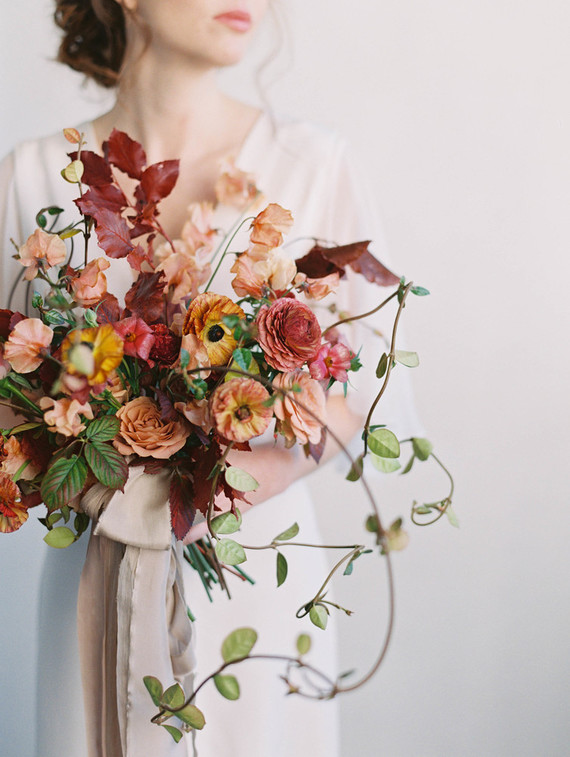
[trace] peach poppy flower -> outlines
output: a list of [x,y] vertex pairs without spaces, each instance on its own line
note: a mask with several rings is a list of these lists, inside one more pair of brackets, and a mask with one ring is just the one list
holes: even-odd
[[318,279],[308,278],[305,274],[299,273],[295,278],[295,286],[310,299],[320,300],[332,293],[336,292],[340,283],[340,277],[339,273],[335,272]]
[[239,255],[230,270],[237,275],[232,281],[232,287],[239,297],[252,296],[259,299],[273,292],[277,294],[285,291],[293,280],[297,271],[294,261],[271,250],[265,259],[257,260],[253,258],[247,253]]
[[[301,371],[293,371],[285,374],[278,374],[273,380],[273,387],[289,392],[286,396],[279,392],[274,392],[277,398],[273,406],[273,412],[279,420],[278,429],[285,437],[287,441],[287,446],[291,446],[296,440],[303,444],[310,442],[314,444],[319,443],[326,417],[326,399],[324,391],[319,382],[313,379],[307,374]],[[295,386],[301,391],[294,392]],[[303,404],[303,407],[295,401],[296,400]]]
[[75,300],[81,307],[90,307],[97,304],[102,298],[107,291],[107,280],[103,271],[110,267],[110,262],[103,257],[99,257],[90,262],[86,266],[77,277],[72,279],[71,286]]
[[225,315],[235,315],[245,319],[245,313],[240,307],[227,297],[213,293],[207,292],[198,295],[195,299],[190,302],[183,327],[183,334],[194,334],[200,339],[206,348],[211,365],[223,365],[228,362],[237,343],[233,335],[233,331],[222,320]]
[[215,191],[218,202],[235,208],[240,211],[245,210],[253,201],[258,194],[258,190],[256,185],[254,176],[236,167],[233,157],[224,161],[221,166],[221,173],[215,185]]
[[190,433],[190,429],[183,419],[179,421],[165,421],[161,416],[160,408],[150,397],[142,396],[132,400],[118,410],[117,415],[121,423],[120,430],[113,443],[117,450],[124,455],[136,454],[143,457],[151,457],[159,459],[167,459],[183,447]]
[[19,476],[18,480],[32,480],[40,471],[40,467],[29,459],[22,449],[20,442],[16,436],[13,435],[4,440],[3,451],[6,456],[0,465],[0,472],[13,477],[22,467],[26,462],[27,464]]
[[4,358],[8,360],[13,370],[19,373],[30,373],[40,366],[43,361],[43,353],[51,343],[54,335],[54,331],[37,318],[28,318],[18,322],[12,330],[8,339],[4,346]]
[[[189,361],[185,369],[192,371],[195,369],[210,365],[210,360],[205,344],[194,334],[190,333],[183,336],[182,339],[180,350],[185,350],[189,356]],[[209,369],[195,373],[191,373],[192,376],[204,379],[208,378],[211,372]]]
[[28,269],[23,277],[27,280],[32,280],[37,274],[39,268],[43,261],[47,262],[47,267],[51,267],[63,263],[67,254],[66,246],[63,240],[57,235],[46,232],[41,229],[36,229],[34,232],[19,249],[19,262]]
[[188,208],[190,217],[183,226],[181,234],[181,239],[187,246],[192,253],[199,253],[200,258],[211,255],[217,234],[217,230],[212,226],[213,220],[214,208],[211,202],[201,202],[199,203],[192,203]]
[[50,431],[54,433],[59,433],[65,436],[72,437],[78,436],[86,427],[79,416],[81,415],[91,420],[93,419],[93,411],[89,403],[80,403],[77,399],[63,398],[57,401],[50,397],[42,397],[39,402],[40,406],[44,411],[44,421],[48,426]]
[[28,518],[28,509],[21,504],[21,494],[19,488],[12,480],[10,476],[4,473],[0,473],[0,532],[5,533],[10,533],[19,529]]
[[253,221],[251,227],[251,232],[250,236],[251,248],[247,251],[253,258],[259,254],[263,255],[268,249],[273,249],[281,245],[283,240],[283,234],[289,230],[293,223],[293,217],[290,211],[283,208],[277,204],[271,202]]
[[163,246],[157,249],[157,258],[162,261],[156,267],[156,271],[162,271],[166,280],[165,293],[170,289],[170,299],[173,304],[178,304],[186,299],[197,295],[199,287],[207,281],[210,276],[211,270],[209,263],[204,261],[200,261],[196,254],[192,251],[180,240],[174,240],[175,253],[172,248]]
[[232,441],[243,442],[264,433],[269,426],[273,416],[273,409],[267,405],[270,395],[266,388],[259,382],[252,378],[234,378],[222,384],[214,391],[211,400],[211,412],[217,431],[225,438]]

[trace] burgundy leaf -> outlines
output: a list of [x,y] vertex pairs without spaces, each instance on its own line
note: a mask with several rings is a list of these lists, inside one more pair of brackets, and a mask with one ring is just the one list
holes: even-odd
[[130,238],[129,229],[126,220],[118,214],[111,211],[106,208],[103,208],[97,211],[96,228],[96,232],[99,245],[107,254],[110,258],[122,258],[127,256],[134,248]]
[[178,540],[183,540],[193,524],[196,512],[193,500],[194,496],[192,484],[189,478],[185,476],[180,476],[175,473],[172,477],[170,485],[170,509],[172,530]]
[[355,272],[360,273],[369,281],[382,286],[391,286],[399,283],[399,278],[387,268],[368,251],[369,241],[364,241],[327,248],[316,245],[304,256],[296,261],[297,270],[312,278],[321,278],[335,272],[344,277],[346,267],[350,266]]
[[97,321],[99,324],[112,323],[121,319],[121,308],[117,298],[111,293],[107,292],[103,296],[97,306]]
[[167,160],[162,162],[151,165],[143,172],[140,183],[136,193],[137,199],[142,199],[145,204],[157,203],[170,194],[176,183],[179,173],[179,160]]
[[141,245],[137,245],[129,254],[127,257],[130,267],[137,272],[141,272],[142,265],[145,261],[151,263],[150,257]]
[[154,226],[141,220],[139,220],[140,216],[128,216],[128,221],[131,223],[132,227],[130,230],[131,239],[134,239],[145,234],[154,234],[155,230]]
[[21,505],[27,509],[34,507],[43,503],[43,498],[40,491],[34,491],[27,494],[21,494]]
[[130,311],[142,318],[148,323],[152,323],[161,319],[164,311],[164,299],[163,292],[166,282],[162,272],[157,272],[149,273],[145,272],[140,274],[125,296],[125,304]]
[[[113,178],[111,168],[105,159],[96,153],[88,150],[81,150],[80,159],[84,166],[84,172],[82,176],[82,183],[92,186],[99,186],[113,183]],[[77,151],[68,154],[71,160],[75,160],[79,157]]]
[[370,282],[375,283],[380,286],[394,286],[400,283],[400,278],[386,267],[369,252],[365,251],[358,259],[350,263],[350,267],[356,272],[361,274]]
[[119,213],[128,205],[127,200],[121,189],[111,183],[92,187],[79,198],[74,201],[83,214],[91,216],[97,221],[98,213],[102,208]]
[[7,339],[10,333],[11,329],[10,323],[14,312],[10,310],[6,309],[0,309],[0,336]]
[[156,389],[156,396],[161,412],[161,419],[166,422],[169,421],[175,421],[180,420],[180,414],[175,410],[172,402],[167,394],[159,389]]
[[[218,443],[214,442],[206,447],[197,448],[198,455],[196,461],[193,478],[194,482],[194,504],[197,510],[206,515],[208,510],[212,485],[212,478],[210,477],[215,466],[221,456],[221,450]],[[216,493],[220,490],[220,482],[218,479],[218,485]]]
[[298,271],[305,274],[308,278],[317,279],[322,278],[333,273],[339,273],[341,277],[345,275],[343,268],[336,265],[327,259],[324,254],[327,251],[323,248],[316,245],[304,256],[294,261]]
[[316,444],[309,442],[303,446],[306,457],[311,457],[317,464],[319,463],[325,448],[327,436],[326,429],[322,428],[320,441]]
[[103,145],[103,150],[108,162],[115,166],[130,177],[138,180],[141,178],[147,159],[142,145],[131,138],[124,132],[114,129],[109,138]]
[[226,482],[225,477],[222,476],[222,487],[224,495],[230,500],[231,504],[231,508],[235,515],[235,501],[236,499],[244,502],[249,505],[252,503],[246,498],[245,493],[241,492],[237,490],[232,487]]
[[32,431],[26,431],[21,435],[19,439],[23,455],[28,459],[43,472],[45,472],[52,458],[53,450],[49,445],[43,435],[36,439]]

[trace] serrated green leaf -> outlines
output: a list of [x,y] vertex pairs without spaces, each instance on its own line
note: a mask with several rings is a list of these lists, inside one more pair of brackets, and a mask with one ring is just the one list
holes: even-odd
[[290,527],[284,531],[274,538],[274,541],[286,541],[291,539],[298,535],[299,531],[299,527],[296,522]]
[[254,629],[247,627],[243,627],[235,630],[228,635],[224,640],[222,644],[221,652],[224,662],[228,663],[248,656],[255,644],[258,638],[257,633]]
[[216,675],[214,678],[214,683],[217,689],[222,696],[229,700],[236,701],[240,696],[240,689],[238,680],[233,675]]
[[73,455],[68,458],[59,458],[48,468],[41,485],[41,492],[43,500],[49,512],[58,509],[67,504],[77,495],[81,492],[86,481],[88,469],[85,460],[77,455]]
[[311,646],[311,637],[307,634],[301,634],[297,637],[296,644],[297,650],[299,655],[303,655],[307,654],[310,650]]
[[358,481],[361,478],[363,469],[363,455],[361,454],[353,463],[348,474],[347,473],[346,479],[347,481],[354,482]]
[[288,571],[288,564],[285,556],[281,553],[277,551],[276,576],[277,574],[277,587],[280,587],[285,581],[287,577]]
[[160,704],[172,709],[177,709],[183,706],[185,699],[185,695],[183,690],[179,683],[175,683],[163,692]]
[[116,436],[120,428],[120,420],[115,416],[105,416],[91,422],[87,427],[85,433],[85,437],[91,441],[101,442],[110,441]]
[[328,614],[326,609],[321,605],[313,605],[309,613],[309,617],[312,623],[320,629],[325,630],[328,622]]
[[236,508],[238,518],[230,511],[222,514],[213,519],[211,524],[215,533],[220,534],[230,534],[238,531],[242,523],[242,517],[238,508]]
[[430,294],[429,290],[423,287],[419,286],[415,286],[410,289],[411,293],[417,296],[426,296]]
[[69,547],[73,543],[75,542],[75,534],[66,526],[53,528],[44,536],[44,540],[50,547],[61,549]]
[[386,353],[383,353],[379,361],[378,365],[376,369],[376,378],[381,379],[385,374],[387,369],[388,363],[388,357]]
[[448,505],[445,512],[451,525],[454,527],[459,528],[459,521],[454,511],[451,506],[452,505]]
[[183,733],[177,728],[173,726],[166,724],[161,724],[164,729],[170,734],[176,743],[180,742],[183,737]]
[[84,448],[85,457],[93,473],[100,482],[105,486],[112,489],[119,489],[123,487],[128,477],[128,466],[125,457],[118,452],[113,446],[107,443],[92,440],[88,442]]
[[205,718],[201,710],[192,704],[188,704],[187,706],[176,712],[176,716],[187,725],[196,730],[202,730],[205,724]]
[[234,466],[232,466],[225,469],[225,480],[231,487],[241,492],[247,492],[254,491],[259,487],[259,483],[250,474],[243,470]]
[[411,368],[419,366],[419,357],[417,353],[412,351],[396,350],[394,354],[395,361],[401,364]]
[[391,473],[401,468],[401,465],[398,459],[380,457],[372,453],[370,455],[371,461],[374,467],[381,472],[386,473]]
[[380,428],[371,432],[367,438],[367,445],[371,452],[380,457],[387,458],[398,458],[400,454],[400,445],[398,440],[393,432],[386,428]]
[[148,691],[155,706],[160,707],[160,703],[162,698],[163,692],[163,688],[161,683],[156,677],[150,676],[146,676],[143,678],[143,682],[147,690]]
[[223,539],[216,542],[215,551],[218,558],[221,562],[230,565],[237,565],[246,561],[247,559],[245,552],[242,546],[233,540],[229,539]]
[[412,445],[415,455],[419,460],[424,461],[428,459],[433,449],[432,443],[428,439],[413,437],[412,440]]

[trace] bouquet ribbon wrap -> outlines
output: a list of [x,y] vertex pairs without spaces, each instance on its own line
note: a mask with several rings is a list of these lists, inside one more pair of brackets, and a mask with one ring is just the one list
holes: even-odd
[[195,658],[192,643],[192,628],[187,613],[182,580],[182,544],[173,540],[170,523],[168,471],[152,475],[144,474],[142,467],[129,468],[129,477],[123,492],[110,490],[98,484],[91,488],[83,498],[82,507],[94,521],[80,583],[78,599],[78,633],[85,706],[88,749],[88,757],[176,757],[189,754],[184,739],[177,745],[168,733],[150,722],[157,711],[143,683],[144,675],[156,676],[167,688],[177,680],[188,694],[192,689]]

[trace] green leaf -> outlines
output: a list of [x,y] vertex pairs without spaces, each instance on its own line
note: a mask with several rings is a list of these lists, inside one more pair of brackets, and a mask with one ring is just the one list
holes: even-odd
[[41,492],[43,500],[49,512],[58,509],[67,504],[77,495],[81,492],[86,481],[88,469],[84,459],[75,454],[67,458],[59,458],[48,468],[41,485]]
[[363,470],[363,457],[362,453],[358,458],[355,459],[351,467],[349,472],[346,477],[346,481],[355,482],[361,478]]
[[148,691],[155,706],[160,707],[161,700],[163,695],[163,688],[161,683],[156,677],[150,676],[146,676],[143,678],[143,682]]
[[190,355],[189,351],[185,349],[181,349],[180,352],[180,364],[182,369],[186,369],[189,364],[190,360]]
[[370,455],[372,463],[375,468],[381,472],[386,473],[394,472],[402,467],[398,460],[392,458],[388,458],[380,457],[372,453]]
[[85,512],[79,512],[75,514],[74,524],[73,524],[77,534],[77,538],[86,531],[88,527],[90,522],[90,518]]
[[395,434],[386,428],[379,428],[370,433],[367,438],[367,445],[371,452],[380,457],[387,458],[398,458],[400,454],[400,444]]
[[201,710],[194,705],[188,704],[187,706],[176,712],[176,716],[186,724],[196,730],[202,730],[205,724],[205,718]]
[[225,481],[233,488],[242,492],[247,492],[254,491],[259,487],[259,483],[247,472],[237,467],[232,466],[225,469]]
[[112,489],[121,489],[124,485],[128,477],[128,466],[125,457],[118,452],[113,446],[105,442],[93,441],[89,441],[85,446],[84,451],[85,457],[93,473],[100,482],[105,486]]
[[63,513],[60,511],[55,511],[48,515],[46,519],[46,524],[49,526],[54,526],[57,522],[63,518]]
[[411,293],[417,296],[426,296],[430,294],[429,290],[423,287],[419,286],[415,286],[410,289]]
[[73,531],[66,527],[56,527],[48,532],[44,537],[44,540],[49,546],[60,549],[68,547],[76,540]]
[[375,515],[371,515],[366,518],[365,525],[366,530],[372,533],[378,533],[378,523],[377,519]]
[[303,655],[307,654],[310,650],[311,646],[311,637],[307,634],[300,634],[297,638],[296,645],[299,655]]
[[233,360],[242,371],[249,372],[250,370],[250,366],[253,360],[252,354],[250,350],[243,348],[239,348],[234,350],[232,356]]
[[419,515],[427,515],[431,514],[432,510],[432,508],[426,505],[422,505],[414,507],[414,512]]
[[36,222],[38,226],[42,229],[45,229],[47,225],[47,221],[46,216],[40,213],[36,217]]
[[287,541],[293,538],[298,535],[299,531],[299,527],[296,522],[290,527],[284,531],[274,538],[274,541]]
[[84,311],[84,317],[85,321],[88,326],[93,328],[98,326],[97,315],[94,310],[88,309]]
[[413,437],[412,440],[412,445],[415,455],[419,460],[424,461],[428,459],[433,449],[432,443],[428,439]]
[[394,356],[396,362],[411,368],[419,366],[419,357],[417,353],[412,351],[396,350]]
[[452,505],[448,505],[445,511],[449,521],[451,525],[457,528],[459,528],[459,521],[454,511],[451,506]]
[[85,437],[91,441],[100,442],[110,441],[116,436],[120,428],[120,420],[115,416],[105,416],[91,422],[88,426],[85,432]]
[[379,361],[376,371],[376,377],[380,380],[385,374],[387,369],[388,363],[388,357],[386,353],[383,353]]
[[257,633],[254,629],[247,627],[243,627],[235,630],[226,637],[222,644],[221,652],[224,662],[228,663],[248,656],[255,644],[258,638]]
[[183,733],[179,729],[167,724],[161,724],[164,729],[167,730],[177,744],[183,737]]
[[223,539],[216,542],[215,551],[217,556],[220,561],[228,565],[237,565],[246,561],[247,559],[245,552],[242,546],[233,540],[229,539]]
[[277,551],[276,575],[277,573],[277,587],[280,587],[285,581],[287,577],[288,571],[288,564],[285,556],[281,553]]
[[220,534],[230,534],[238,531],[242,523],[242,517],[238,508],[236,508],[238,518],[230,511],[229,511],[218,516],[212,520],[212,527],[215,533]]
[[171,686],[163,693],[160,704],[172,709],[177,709],[182,707],[185,701],[185,695],[183,690],[179,683],[176,683]]
[[217,689],[222,696],[229,700],[236,701],[240,696],[240,689],[238,680],[233,675],[216,675],[214,678],[214,683]]
[[325,631],[328,621],[328,613],[326,609],[321,605],[313,605],[309,613],[309,617],[312,623],[319,628]]
[[410,459],[403,470],[402,471],[400,475],[404,475],[410,472],[412,468],[415,458],[415,454],[412,454],[411,458]]

